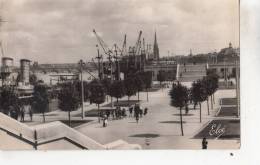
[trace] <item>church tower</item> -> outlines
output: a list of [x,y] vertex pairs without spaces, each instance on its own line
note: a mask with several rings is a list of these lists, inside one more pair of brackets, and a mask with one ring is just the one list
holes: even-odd
[[153,60],[159,60],[159,49],[157,41],[156,31],[155,33],[154,43],[153,52],[153,56],[154,54]]

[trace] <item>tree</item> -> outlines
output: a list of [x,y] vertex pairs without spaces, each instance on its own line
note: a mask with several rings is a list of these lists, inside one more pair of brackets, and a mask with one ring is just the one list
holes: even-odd
[[212,91],[212,86],[211,88],[212,83],[210,78],[206,76],[204,78],[203,76],[202,83],[203,87],[204,85],[205,90],[207,97],[206,95],[207,107],[208,115],[210,115],[209,108],[209,103],[208,99],[212,92],[211,89]]
[[133,78],[135,83],[134,82],[135,86],[136,90],[137,88],[138,100],[139,102],[140,98],[139,100],[139,95],[140,91],[142,91],[144,87],[144,83],[142,79],[140,74],[139,73],[134,75],[133,74]]
[[182,108],[185,106],[188,99],[188,89],[184,86],[183,86],[178,82],[177,84],[173,84],[172,89],[171,89],[169,94],[171,98],[171,106],[178,107],[179,107],[180,111],[180,116],[181,132],[182,136],[184,136],[183,129]]
[[[84,91],[83,90],[84,96],[84,102],[88,101],[89,97],[90,97],[89,86],[88,82],[87,81],[83,81],[83,85]],[[81,81],[77,80],[75,81],[76,85],[76,89],[78,90],[80,101],[82,96],[81,93],[82,92],[81,89],[82,91],[81,87],[82,89],[81,82]],[[81,102],[80,104],[82,104]]]
[[33,107],[34,111],[42,113],[43,118],[43,122],[45,122],[45,113],[48,108],[49,102],[49,98],[48,87],[46,85],[40,84],[38,84],[34,86],[33,101]]
[[[111,96],[111,89],[110,91],[111,85],[111,80],[107,78],[105,78],[101,80],[101,82],[104,88],[106,94],[110,96]],[[112,101],[112,96],[111,98],[111,103]],[[108,98],[107,96],[107,100],[108,102]]]
[[12,106],[17,107],[19,103],[18,97],[13,88],[6,86],[5,86],[1,89],[0,98],[0,107],[2,110],[4,114],[9,114],[10,106]]
[[161,88],[162,86],[162,82],[166,81],[166,73],[163,71],[159,71],[158,76],[157,74],[157,79],[160,83]]
[[129,106],[129,101],[131,96],[135,94],[137,92],[137,88],[135,87],[135,83],[134,79],[130,78],[128,78],[124,80],[125,89],[125,93],[128,97],[128,104]]
[[105,89],[104,87],[99,80],[93,80],[93,81],[89,83],[90,95],[90,102],[93,103],[97,104],[98,106],[98,110],[99,112],[100,104],[102,104],[105,100]]
[[[216,73],[212,72],[214,73],[207,74],[207,78],[208,76],[210,80],[211,78],[211,84],[212,82],[211,86],[212,90],[211,88],[211,106],[213,107],[212,101],[215,101],[214,98],[214,93],[217,91],[218,87],[219,77]],[[212,99],[213,97],[213,100]]]
[[118,103],[118,99],[123,97],[125,94],[125,87],[123,81],[119,80],[117,81],[113,81],[112,85],[111,86],[111,96],[116,98],[117,99],[117,103]]
[[147,101],[149,101],[148,94],[148,89],[151,88],[152,82],[152,72],[148,71],[150,72],[142,72],[142,79],[144,83],[144,86],[146,90],[147,94]]
[[36,85],[37,81],[37,76],[34,74],[30,74],[29,79],[30,84],[35,85]]
[[66,111],[68,112],[69,122],[69,126],[71,126],[71,114],[70,116],[71,111],[74,111],[78,109],[80,104],[79,92],[78,91],[76,88],[76,86],[75,82],[68,82],[60,84],[61,88],[61,92],[60,90],[58,97],[59,103],[59,107],[62,111]]
[[204,84],[203,86],[203,82],[201,80],[197,80],[197,81],[192,83],[191,93],[193,102],[196,104],[197,103],[199,103],[200,111],[200,122],[202,121],[201,118],[201,102],[205,101],[207,98],[207,94]]

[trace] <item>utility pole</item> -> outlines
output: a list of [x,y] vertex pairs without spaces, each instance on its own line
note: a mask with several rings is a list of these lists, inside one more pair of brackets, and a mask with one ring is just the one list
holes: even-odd
[[81,77],[81,94],[82,108],[81,106],[82,114],[82,119],[84,119],[84,91],[83,76],[83,67],[85,64],[82,59],[81,59],[78,64],[79,64],[80,73]]
[[[113,82],[113,68],[112,55],[110,54],[111,52],[108,53],[108,58],[110,66],[110,70],[111,68],[110,73],[110,81],[112,85]],[[111,108],[115,107],[114,106],[113,102],[113,98],[111,95]]]

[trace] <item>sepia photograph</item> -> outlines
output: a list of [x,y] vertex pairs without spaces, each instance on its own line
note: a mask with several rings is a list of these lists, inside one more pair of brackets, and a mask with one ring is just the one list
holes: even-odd
[[180,150],[239,150],[241,145],[241,136],[240,117],[244,110],[240,108],[240,0],[110,0],[0,0],[0,140],[0,150],[6,151],[23,150]]

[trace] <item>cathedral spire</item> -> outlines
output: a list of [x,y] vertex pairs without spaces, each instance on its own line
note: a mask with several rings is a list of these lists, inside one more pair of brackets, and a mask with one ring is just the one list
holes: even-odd
[[159,49],[157,41],[157,37],[156,32],[155,30],[154,44],[153,52],[154,54],[153,60],[159,60]]

